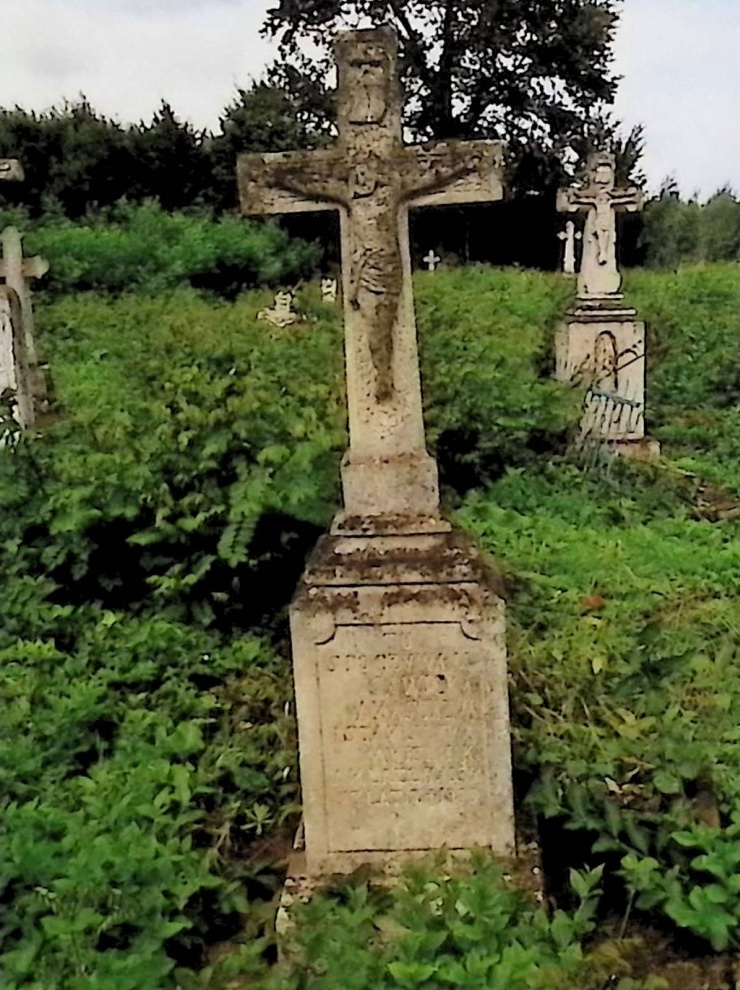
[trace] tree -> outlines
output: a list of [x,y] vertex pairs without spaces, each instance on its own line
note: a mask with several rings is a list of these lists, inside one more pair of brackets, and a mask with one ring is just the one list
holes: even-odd
[[150,124],[141,123],[129,130],[127,143],[131,153],[132,169],[127,197],[135,201],[154,197],[166,211],[193,205],[202,197],[206,185],[210,182],[208,163],[203,146],[203,137],[190,125],[179,120],[168,102],[162,101],[159,111],[155,113]]
[[131,161],[126,132],[120,125],[96,113],[85,98],[81,97],[77,103],[66,103],[43,114],[29,113],[18,107],[0,112],[0,157],[19,157],[23,161],[26,182],[2,190],[4,200],[10,203],[24,203],[34,215],[58,211],[69,217],[80,217],[90,208],[115,202],[127,192],[131,171]]
[[205,142],[212,175],[210,197],[217,208],[226,209],[236,206],[237,183],[236,176],[236,163],[239,154],[253,152],[280,152],[316,146],[321,140],[313,133],[305,117],[300,114],[294,101],[282,88],[258,81],[250,90],[239,89],[237,98],[225,109],[219,125],[219,131]]
[[702,258],[708,262],[740,260],[740,204],[730,188],[726,187],[719,190],[711,197],[702,210],[701,237]]
[[[271,70],[270,79],[287,88],[316,126],[326,127],[331,56],[327,41],[340,27],[393,25],[399,33],[402,70],[406,91],[405,122],[416,140],[486,137],[507,140],[516,166],[515,185],[535,190],[562,181],[566,161],[583,155],[590,142],[594,122],[614,97],[616,82],[610,71],[612,43],[619,0],[309,0],[279,0],[268,13],[264,31],[279,41],[281,59]],[[310,55],[302,44],[310,42]]]

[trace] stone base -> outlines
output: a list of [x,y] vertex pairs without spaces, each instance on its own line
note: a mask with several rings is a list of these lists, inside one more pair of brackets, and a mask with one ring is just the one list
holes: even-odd
[[647,463],[653,463],[659,461],[661,456],[661,447],[659,441],[646,437],[639,440],[634,440],[618,441],[609,445],[618,456],[637,461]]
[[375,521],[368,536],[355,520],[353,534],[324,536],[313,553],[290,610],[304,812],[306,873],[312,877],[351,872],[366,863],[384,867],[439,850],[455,851],[481,847],[509,856],[515,845],[510,749],[504,605],[500,579],[466,538],[448,531],[430,532],[432,520],[424,518],[417,532],[411,520],[398,519],[383,528]]
[[[283,887],[275,920],[278,951],[282,961],[286,961],[289,951],[289,940],[295,924],[295,911],[298,906],[308,903],[317,892],[331,887],[332,876],[319,877],[310,875],[306,868],[305,850],[298,848],[289,860],[288,871]],[[531,896],[535,903],[542,904],[545,899],[545,877],[542,869],[541,852],[538,842],[530,838],[518,837],[517,854],[502,860],[505,869],[504,880],[513,887]],[[392,890],[398,886],[401,880],[401,871],[398,863],[386,863],[381,869],[362,871],[361,878],[372,887]],[[469,858],[469,853],[453,854],[443,857],[442,873],[453,871]],[[440,867],[433,856],[430,860],[430,866],[433,871]],[[296,845],[302,845],[302,828]]]
[[345,455],[341,469],[345,517],[368,519],[383,517],[438,516],[439,495],[437,462],[425,451],[394,456],[359,458],[350,448]]

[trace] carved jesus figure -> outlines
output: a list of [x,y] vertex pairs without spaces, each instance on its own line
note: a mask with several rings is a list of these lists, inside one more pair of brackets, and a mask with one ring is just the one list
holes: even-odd
[[[408,211],[411,207],[495,201],[502,197],[502,145],[487,141],[453,141],[432,145],[406,146],[403,139],[396,36],[389,30],[346,32],[337,38],[338,97],[337,102],[338,141],[334,147],[314,151],[242,156],[238,168],[242,209],[250,215],[338,209],[341,221],[342,273],[350,448],[343,470],[346,512],[363,514],[366,491],[374,487],[373,514],[396,514],[411,502],[437,512],[439,494],[425,447],[408,240]],[[394,480],[385,487],[377,480],[386,469]]]
[[635,212],[643,208],[643,194],[638,188],[617,189],[615,157],[612,153],[599,153],[590,160],[587,179],[584,184],[559,192],[557,206],[560,212],[574,213],[585,212],[586,216],[581,267],[578,283],[578,297],[584,299],[601,299],[620,296],[621,278],[617,263],[617,246],[616,215],[618,211]]

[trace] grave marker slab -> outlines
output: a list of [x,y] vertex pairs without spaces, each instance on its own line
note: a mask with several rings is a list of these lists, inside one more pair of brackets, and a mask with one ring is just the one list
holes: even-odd
[[334,148],[312,152],[242,156],[238,166],[242,210],[248,214],[339,209],[350,445],[342,467],[344,508],[311,557],[291,607],[291,632],[298,721],[307,872],[315,876],[352,870],[364,862],[387,864],[438,849],[461,850],[480,845],[505,854],[514,850],[514,835],[503,596],[498,576],[475,549],[440,517],[437,468],[425,445],[409,250],[408,209],[414,205],[496,201],[502,197],[502,146],[492,142],[454,142],[409,148],[403,144],[396,35],[386,29],[342,33],[337,40],[339,144]]

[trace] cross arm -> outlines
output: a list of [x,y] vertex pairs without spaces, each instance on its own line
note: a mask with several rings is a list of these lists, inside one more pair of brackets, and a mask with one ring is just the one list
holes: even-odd
[[577,213],[594,206],[594,196],[586,189],[572,187],[558,190],[556,202],[556,208],[558,212],[565,213]]
[[415,206],[427,206],[499,201],[503,196],[503,164],[504,144],[493,141],[452,141],[443,143],[406,147],[398,164],[404,198]]
[[345,203],[347,196],[347,167],[336,149],[323,149],[315,151],[243,155],[239,157],[237,167],[238,185],[242,212],[249,215],[323,211],[337,208]]
[[625,210],[631,212],[637,212],[643,209],[644,205],[644,195],[643,191],[635,187],[615,192],[612,197],[612,202],[615,208]]

